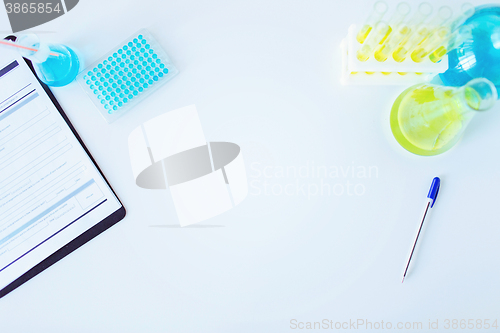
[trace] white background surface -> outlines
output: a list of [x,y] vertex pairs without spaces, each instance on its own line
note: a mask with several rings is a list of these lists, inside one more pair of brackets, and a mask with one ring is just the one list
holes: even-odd
[[[498,207],[500,130],[500,104],[474,118],[458,146],[443,155],[429,158],[415,156],[402,149],[392,137],[389,124],[390,106],[404,87],[340,86],[340,43],[350,24],[364,20],[373,1],[176,1],[130,0],[112,1],[83,0],[69,13],[36,29],[46,41],[63,42],[81,51],[88,65],[140,28],[148,27],[181,71],[179,75],[113,125],[106,124],[77,83],[53,91],[128,210],[127,218],[0,301],[0,331],[5,332],[272,332],[300,331],[290,329],[290,320],[307,321],[364,319],[374,322],[423,322],[424,328],[437,319],[442,332],[445,319],[499,319],[498,254],[500,249]],[[235,142],[241,146],[251,184],[250,195],[239,207],[192,228],[180,228],[169,192],[145,190],[135,186],[128,155],[127,138],[132,129],[150,118],[189,104],[196,104],[207,140]],[[288,184],[321,184],[322,178],[312,178],[312,165],[343,168],[376,167],[379,171],[370,178],[358,178],[356,174],[322,179],[330,185],[362,184],[364,195],[310,195],[300,193],[275,195],[257,194],[267,180],[276,191]],[[440,176],[443,184],[411,273],[402,286],[401,277],[430,183],[434,176]],[[266,171],[303,166],[303,176],[273,174],[271,178],[257,175],[266,166],[274,166]],[[10,30],[5,11],[0,10],[0,30]],[[304,172],[309,164],[309,178]]]

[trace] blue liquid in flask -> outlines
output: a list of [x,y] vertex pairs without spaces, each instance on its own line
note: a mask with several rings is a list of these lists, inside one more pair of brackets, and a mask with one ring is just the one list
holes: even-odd
[[18,44],[38,49],[38,51],[23,51],[22,55],[31,60],[39,79],[47,85],[57,87],[64,86],[75,80],[80,68],[80,62],[76,53],[70,48],[64,45],[58,44],[42,44],[36,35],[27,35],[20,37]]
[[489,80],[500,90],[500,5],[485,5],[476,7],[475,12],[464,24],[470,26],[472,31],[472,38],[466,40],[459,46],[448,54],[449,68],[445,73],[439,75],[444,84],[450,86],[461,86],[475,78],[483,77]]

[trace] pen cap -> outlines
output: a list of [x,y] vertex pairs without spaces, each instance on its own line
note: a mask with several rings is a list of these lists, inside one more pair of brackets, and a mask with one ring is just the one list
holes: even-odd
[[440,179],[439,177],[435,177],[432,182],[427,198],[432,199],[431,209],[434,205],[439,191],[440,185]]

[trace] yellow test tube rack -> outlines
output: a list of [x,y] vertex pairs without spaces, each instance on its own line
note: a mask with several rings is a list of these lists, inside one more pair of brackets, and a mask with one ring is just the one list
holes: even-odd
[[[449,36],[454,36],[454,30],[470,16],[472,6],[466,3],[462,7],[462,14],[456,19],[451,21],[452,11],[450,7],[444,6],[438,9],[437,13],[433,16],[431,14],[433,10],[431,5],[425,2],[420,4],[411,19],[404,21],[410,10],[408,3],[400,3],[388,22],[383,21],[381,0],[375,4],[372,14],[362,25],[350,25],[347,37],[341,42],[342,60],[342,71],[341,80],[342,84],[406,85],[427,82],[431,81],[436,75],[449,69],[447,55],[442,53],[450,50]],[[367,22],[370,27],[369,32],[362,34],[364,38],[360,41],[360,33],[366,30]],[[403,53],[397,49],[402,46],[406,47],[403,57],[397,57]],[[375,23],[374,12],[377,17]],[[447,50],[442,52],[441,48]]]
[[372,53],[368,59],[361,61],[365,57],[359,57],[357,52],[363,49],[363,45],[356,40],[356,35],[358,29],[356,25],[350,25],[348,36],[341,42],[342,58],[342,74],[341,81],[343,85],[356,84],[393,85],[404,85],[428,82],[436,75],[447,70],[448,66],[447,55],[444,55],[439,62],[435,63],[427,58],[418,63],[412,60],[409,55],[403,62],[396,62],[391,55],[383,62],[378,61]]

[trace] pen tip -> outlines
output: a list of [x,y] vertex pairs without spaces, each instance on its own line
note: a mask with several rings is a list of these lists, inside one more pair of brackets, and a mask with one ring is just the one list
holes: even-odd
[[403,276],[402,281],[403,284],[404,282],[405,276]]

